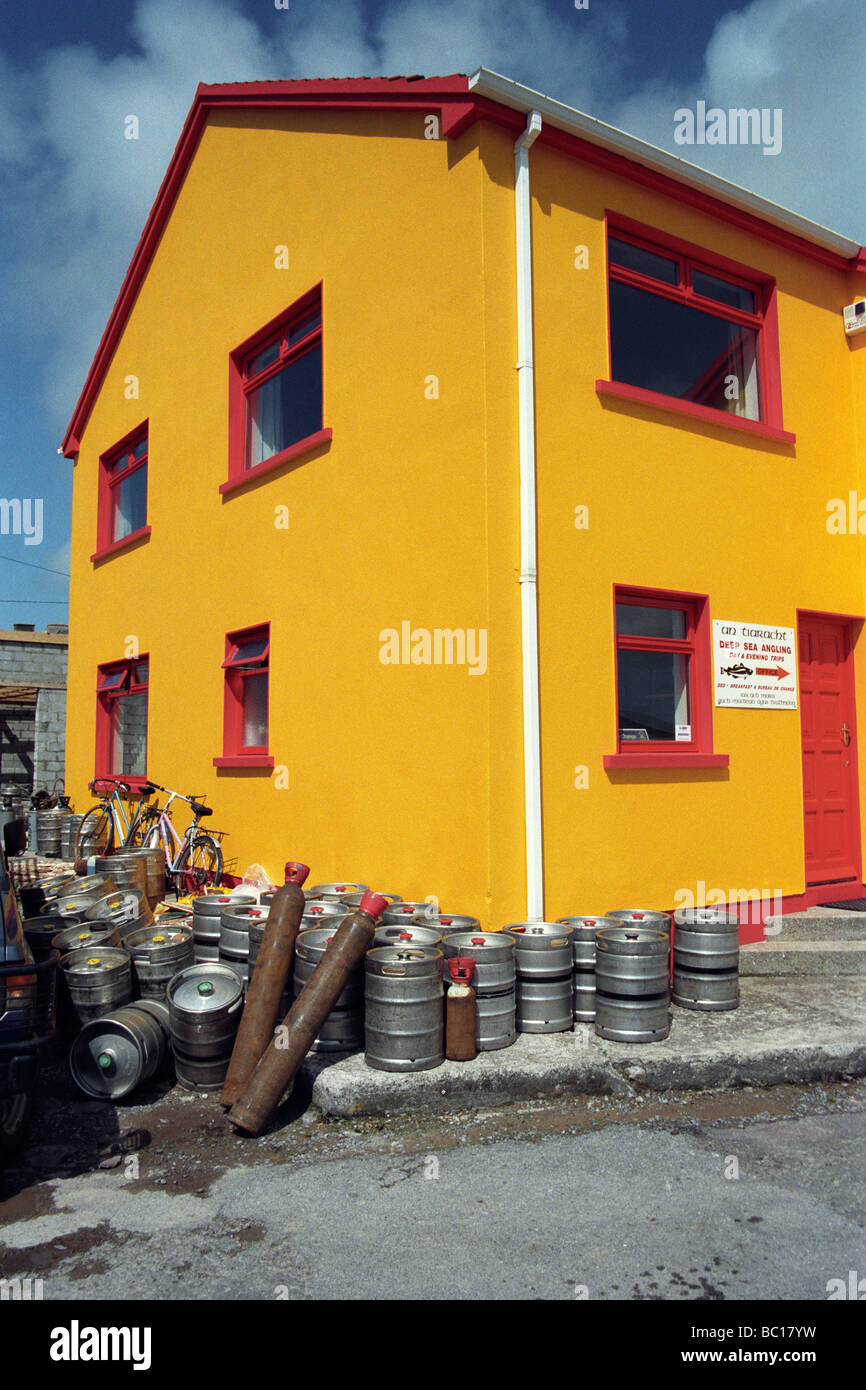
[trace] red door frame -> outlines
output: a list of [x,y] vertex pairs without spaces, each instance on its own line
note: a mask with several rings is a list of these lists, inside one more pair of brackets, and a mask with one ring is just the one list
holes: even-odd
[[[850,693],[849,704],[853,751],[853,793],[850,805],[851,829],[854,846],[855,875],[852,879],[815,885],[806,883],[802,906],[814,906],[824,902],[866,896],[863,883],[861,837],[859,755],[854,657],[854,648],[864,621],[860,616],[797,608],[798,683],[799,687],[799,659],[801,626],[806,620],[822,620],[834,623],[847,631],[847,648],[843,671]],[[804,823],[804,878],[805,874],[805,827]],[[785,906],[786,911],[798,909]],[[805,799],[805,785],[802,793]]]

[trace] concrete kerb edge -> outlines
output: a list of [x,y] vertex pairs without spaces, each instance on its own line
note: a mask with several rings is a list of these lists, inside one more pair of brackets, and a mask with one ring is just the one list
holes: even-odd
[[462,1071],[455,1076],[452,1064],[422,1072],[402,1075],[365,1068],[363,1072],[326,1069],[319,1072],[311,1086],[311,1100],[323,1115],[343,1117],[411,1112],[442,1113],[521,1101],[593,1094],[633,1096],[639,1091],[682,1091],[817,1082],[866,1075],[866,1042],[853,1045],[812,1045],[780,1048],[771,1046],[744,1056],[729,1052],[700,1057],[585,1058],[580,1065],[537,1067],[519,1066],[504,1073],[491,1067],[479,1072]]
[[524,1100],[584,1094],[633,1094],[633,1087],[602,1057],[583,1058],[579,1064],[541,1066],[523,1065],[508,1068],[507,1074],[492,1066],[472,1072],[453,1062],[425,1072],[402,1074],[368,1069],[350,1072],[328,1069],[319,1073],[312,1085],[312,1102],[324,1115],[349,1116],[403,1113],[413,1110],[430,1113],[444,1113]]

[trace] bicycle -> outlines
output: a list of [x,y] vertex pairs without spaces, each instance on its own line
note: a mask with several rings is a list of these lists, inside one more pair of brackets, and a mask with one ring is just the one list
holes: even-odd
[[[193,796],[184,796],[154,783],[155,789],[167,793],[168,800],[158,812],[157,822],[148,829],[143,842],[143,848],[163,848],[166,861],[166,874],[173,880],[176,893],[200,891],[208,886],[219,886],[222,878],[223,860],[221,847],[215,835],[199,831],[199,820],[214,813]],[[171,803],[176,799],[188,802],[194,817],[182,840],[174,827],[168,814]],[[176,846],[176,854],[172,855],[172,848]]]
[[[110,854],[117,844],[124,847],[142,847],[149,824],[158,813],[158,808],[146,804],[158,789],[149,781],[135,792],[127,783],[115,778],[95,778],[88,785],[90,791],[103,799],[87,812],[78,827],[74,853],[76,858]],[[124,808],[124,800],[130,802],[137,800],[139,804],[134,816]]]

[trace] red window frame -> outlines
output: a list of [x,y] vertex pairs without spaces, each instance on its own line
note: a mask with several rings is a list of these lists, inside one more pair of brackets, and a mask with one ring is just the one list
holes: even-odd
[[[133,773],[112,766],[112,707],[117,700],[125,696],[143,692],[148,695],[148,720],[149,716],[149,653],[143,653],[136,657],[102,664],[97,667],[97,699],[95,753],[95,778],[121,778],[133,788],[141,786],[147,781],[147,731],[145,738],[145,772]],[[143,665],[147,665],[147,680],[141,682],[139,669]]]
[[[231,352],[229,362],[229,411],[228,480],[220,486],[220,493],[231,492],[247,483],[279,468],[287,462],[330,443],[333,431],[323,425],[311,434],[294,442],[278,453],[253,466],[247,466],[248,450],[247,404],[250,397],[259,387],[300,357],[323,342],[323,319],[297,342],[288,341],[292,329],[317,308],[323,314],[321,281],[294,302],[284,311]],[[279,343],[279,358],[256,373],[251,373],[251,361],[275,342]],[[320,418],[324,422],[324,358],[322,364],[322,396]]]
[[[97,520],[97,549],[91,557],[91,561],[97,561],[115,553],[149,536],[151,529],[147,521],[127,535],[117,540],[112,539],[115,516],[114,490],[116,486],[141,468],[147,468],[149,460],[149,420],[145,420],[99,457]],[[147,447],[142,455],[135,457],[135,449],[145,440]],[[114,472],[116,464],[125,457],[125,463],[118,471]],[[147,493],[144,512],[147,518]]]
[[[225,641],[225,658],[221,667],[225,671],[224,694],[223,754],[213,759],[214,767],[274,767],[274,757],[268,753],[269,735],[264,744],[244,746],[243,741],[243,688],[246,677],[265,674],[268,678],[268,718],[270,722],[270,622],[227,633]],[[261,639],[266,643],[263,653],[257,657],[243,658],[238,655],[242,644]],[[259,663],[266,662],[264,667]]]
[[[707,595],[616,585],[613,591],[613,620],[615,664],[614,689],[617,752],[602,759],[605,768],[698,766],[709,767],[726,767],[729,763],[729,755],[713,753],[711,647],[709,605]],[[657,741],[634,743],[621,740],[619,733],[619,684],[618,653],[624,650],[639,650],[673,652],[687,656],[691,736],[689,741]],[[638,634],[622,634],[617,631],[617,608],[618,604],[671,609],[685,612],[687,633],[684,639],[645,636]]]
[[[596,380],[596,392],[646,403],[728,427],[793,444],[797,437],[783,428],[776,283],[773,278],[692,243],[608,211],[606,218],[607,285],[616,280],[664,298],[693,307],[723,320],[754,329],[757,336],[758,397],[761,417],[755,420],[692,401],[615,380],[612,375],[612,323],[608,305],[608,356],[609,380]],[[677,263],[677,284],[669,284],[628,267],[618,265],[609,258],[609,240],[619,240]],[[696,270],[750,291],[755,295],[755,313],[724,304],[694,290],[691,277]]]

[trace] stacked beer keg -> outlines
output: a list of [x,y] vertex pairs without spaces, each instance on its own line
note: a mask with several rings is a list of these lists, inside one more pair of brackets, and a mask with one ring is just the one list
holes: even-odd
[[563,1032],[571,1029],[573,1020],[573,973],[572,928],[565,924],[534,921],[512,924],[502,930],[513,937],[515,945],[516,987],[516,1025],[519,1032],[532,1033]]
[[414,1072],[438,1067],[444,1061],[443,952],[436,944],[424,945],[411,942],[375,947],[367,953],[365,965],[365,1061],[373,1069],[398,1072]]
[[243,985],[235,969],[218,962],[205,961],[186,968],[172,978],[167,990],[171,1044],[177,1080],[185,1089],[208,1091],[222,1090],[243,1008]]
[[678,1006],[700,1011],[725,1011],[735,1009],[739,1003],[739,925],[737,908],[705,907],[678,911],[674,915],[673,967],[673,1002]]

